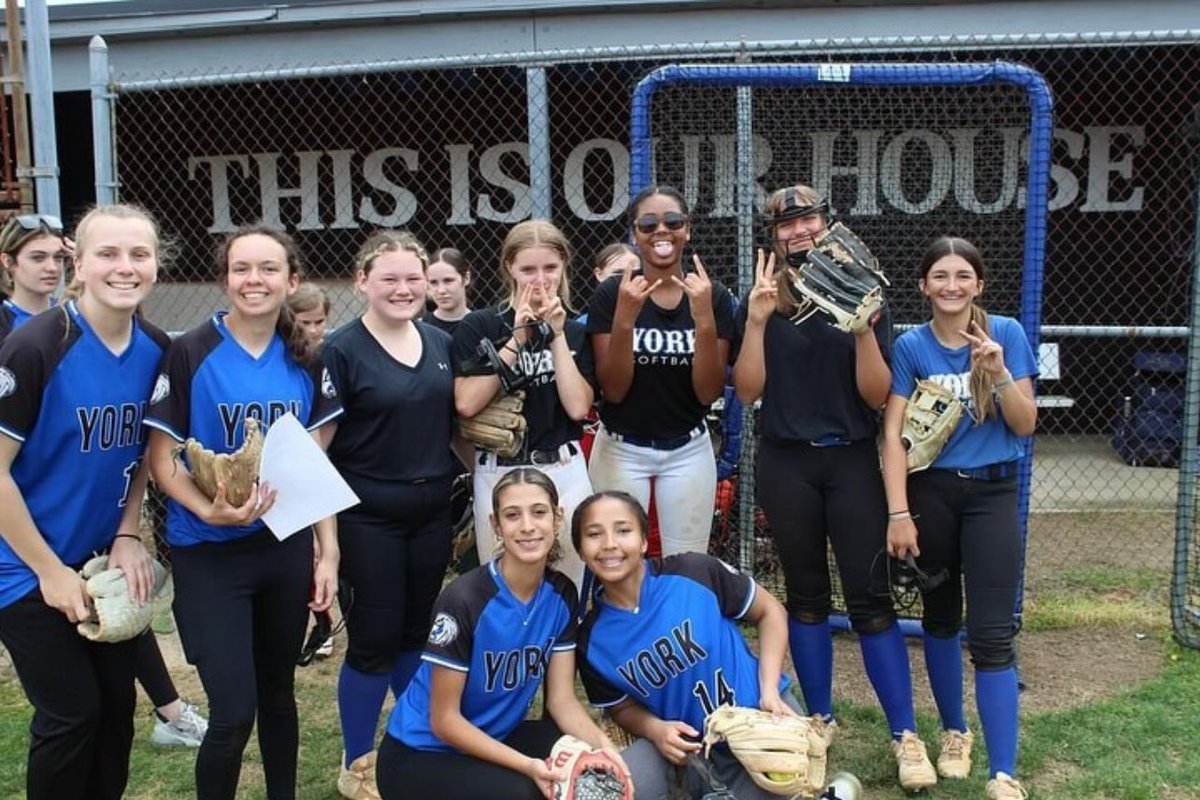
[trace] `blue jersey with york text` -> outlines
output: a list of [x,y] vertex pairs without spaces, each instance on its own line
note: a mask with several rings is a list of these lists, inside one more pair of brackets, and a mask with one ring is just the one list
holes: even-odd
[[[192,437],[217,454],[234,452],[243,444],[245,419],[252,416],[262,424],[264,435],[271,422],[290,412],[311,431],[338,417],[343,411],[336,389],[317,358],[310,366],[299,365],[289,353],[281,337],[276,334],[264,352],[256,358],[243,348],[225,326],[223,311],[172,342],[156,384],[145,424],[162,431],[181,443]],[[239,539],[264,529],[260,520],[247,526],[210,526],[176,501],[168,501],[167,536],[170,545],[178,547]]]
[[[125,507],[130,484],[139,467],[146,441],[142,420],[168,339],[161,331],[135,318],[131,339],[122,353],[114,354],[94,333],[73,301],[58,309],[36,316],[6,338],[0,348],[0,433],[22,443],[10,470],[38,531],[63,563],[73,567],[111,545]],[[4,540],[0,538],[0,607],[8,606],[37,587],[37,577]]]
[[390,715],[387,733],[412,748],[425,751],[454,752],[453,748],[435,737],[429,722],[432,669],[443,668],[467,674],[460,705],[462,716],[494,739],[503,740],[524,720],[534,694],[543,681],[552,653],[573,651],[575,647],[577,594],[572,582],[562,574],[550,569],[531,599],[524,603],[507,588],[496,560],[463,575],[444,590],[435,603],[432,627],[419,669]]
[[[927,323],[902,334],[896,341],[892,365],[892,394],[910,398],[918,379],[930,379],[954,393],[967,409],[954,432],[931,467],[941,469],[973,469],[1016,460],[1025,456],[1028,440],[1015,434],[999,415],[976,425],[972,415],[974,404],[970,391],[970,345],[950,349],[940,342]],[[1016,320],[1005,316],[989,315],[990,337],[1003,347],[1004,361],[1014,380],[1035,377],[1038,373],[1037,362],[1023,330]]]
[[[755,582],[718,559],[700,553],[686,553],[647,561],[638,606],[631,610],[607,604],[602,591],[581,625],[579,646],[582,680],[592,705],[612,708],[628,698],[642,705],[661,719],[682,721],[701,731],[706,717],[719,705],[760,706],[758,658],[751,652],[736,623],[751,609],[757,589]],[[781,675],[780,691],[785,691],[789,680]]]

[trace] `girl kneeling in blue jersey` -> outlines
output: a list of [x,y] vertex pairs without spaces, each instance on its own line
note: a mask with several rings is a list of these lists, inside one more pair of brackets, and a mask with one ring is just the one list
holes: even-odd
[[[472,800],[483,796],[518,800],[554,798],[554,781],[560,777],[545,761],[559,735],[567,733],[616,754],[612,744],[592,720],[574,693],[577,595],[570,579],[547,566],[552,560],[557,531],[564,521],[555,484],[544,473],[529,467],[519,467],[503,475],[493,488],[491,524],[503,548],[501,556],[457,579],[437,599],[431,631],[419,670],[392,712],[377,762],[377,785],[384,800],[412,797]],[[548,720],[524,719],[536,690],[543,684]]]
[[153,582],[150,559],[137,533],[146,478],[141,420],[168,337],[135,317],[157,278],[159,241],[156,226],[144,212],[125,206],[107,206],[90,211],[78,225],[74,280],[63,307],[35,316],[4,340],[0,357],[0,636],[34,711],[26,775],[26,796],[35,800],[116,800],[125,790],[133,731],[135,642],[93,643],[76,633],[76,623],[89,617],[91,600],[77,571],[94,552],[108,550],[110,565],[124,570],[131,596],[145,602]]
[[[885,411],[883,469],[889,507],[888,552],[900,558],[911,552],[926,572],[948,571],[949,579],[923,597],[924,650],[932,689],[944,729],[938,767],[942,776],[962,778],[969,774],[972,738],[963,718],[961,631],[965,580],[968,644],[975,671],[976,702],[990,761],[989,800],[1020,800],[1026,793],[1013,777],[1018,741],[1018,683],[1015,665],[1013,616],[1021,558],[1016,471],[1037,422],[1032,380],[1037,374],[1036,361],[1020,324],[1012,318],[987,315],[976,301],[984,289],[984,264],[978,249],[966,240],[944,236],[929,247],[919,266],[919,287],[932,304],[933,320],[898,337],[894,350],[892,391]],[[918,379],[931,379],[954,393],[968,410],[930,469],[907,475],[901,432],[905,407]]]
[[245,418],[256,417],[264,428],[289,411],[321,441],[328,441],[320,429],[343,413],[338,395],[285,303],[300,281],[300,260],[294,242],[283,232],[261,225],[237,230],[223,242],[217,265],[230,307],[171,342],[145,422],[152,429],[148,455],[154,479],[169,497],[167,527],[176,589],[174,607],[184,654],[197,668],[210,704],[210,725],[195,761],[196,793],[199,800],[232,800],[237,794],[243,751],[256,722],[267,794],[273,800],[295,798],[299,732],[294,690],[295,663],[302,644],[309,610],[322,611],[330,606],[336,587],[339,552],[332,518],[317,524],[318,549],[310,533],[298,532],[280,542],[260,519],[275,501],[274,491],[264,484],[239,507],[229,503],[223,484],[211,500],[202,493],[176,455],[179,443],[190,437],[217,453],[231,453],[243,444]]
[[[645,511],[633,497],[617,490],[595,494],[579,506],[572,522],[572,540],[602,588],[581,627],[579,645],[582,678],[591,703],[607,710],[619,725],[641,739],[622,753],[631,770],[638,798],[657,800],[669,794],[671,765],[684,765],[689,754],[699,752],[705,717],[721,705],[753,707],[781,714],[798,714],[800,708],[781,669],[787,646],[787,616],[782,604],[754,581],[718,559],[697,552],[646,561],[648,523]],[[719,744],[711,753],[712,776],[727,785],[739,800],[764,800],[772,796],[759,789],[725,746]],[[754,657],[738,627],[742,620],[756,624],[760,639],[760,657]],[[689,796],[700,797],[707,789],[694,769],[685,771]]]

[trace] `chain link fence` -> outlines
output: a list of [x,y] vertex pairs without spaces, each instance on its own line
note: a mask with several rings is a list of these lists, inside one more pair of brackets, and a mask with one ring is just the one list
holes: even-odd
[[[278,69],[254,74],[118,76],[112,84],[118,196],[152,209],[179,246],[146,310],[151,320],[170,330],[186,330],[222,304],[211,257],[216,241],[238,224],[267,218],[297,234],[310,277],[332,292],[334,325],[362,310],[350,284],[354,251],[376,227],[407,227],[430,248],[457,246],[472,265],[471,306],[494,304],[503,291],[497,255],[508,226],[530,216],[548,216],[566,232],[578,254],[571,268],[572,294],[581,311],[593,287],[590,259],[609,242],[625,238],[629,181],[631,90],[650,71],[667,63],[820,63],[835,71],[841,63],[1016,62],[1042,73],[1054,94],[1055,112],[1042,312],[1040,414],[1029,500],[1027,601],[1118,585],[1166,597],[1175,564],[1176,631],[1185,641],[1200,643],[1200,557],[1192,543],[1193,493],[1183,495],[1177,465],[1197,436],[1194,420],[1183,434],[1189,315],[1186,296],[1195,262],[1200,34],[809,42],[594,51]],[[882,89],[865,98],[835,87],[753,90],[753,177],[764,191],[798,180],[829,189],[835,206],[877,251],[892,277],[896,320],[901,327],[924,319],[912,273],[923,245],[944,232],[979,240],[990,268],[986,305],[998,313],[1019,314],[1024,223],[1027,110],[1019,91]],[[678,185],[696,208],[694,248],[720,280],[740,293],[748,284],[737,244],[757,223],[738,211],[736,186],[738,90],[728,89],[656,100],[653,131],[656,177]],[[727,546],[741,551],[757,514],[740,526],[717,520]],[[754,538],[756,571],[776,582],[767,537]]]

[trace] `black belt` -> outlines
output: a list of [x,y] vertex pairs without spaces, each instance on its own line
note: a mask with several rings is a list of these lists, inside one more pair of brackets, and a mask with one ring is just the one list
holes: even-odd
[[648,438],[620,434],[607,430],[608,435],[616,441],[637,446],[663,451],[672,451],[683,447],[704,433],[706,429],[704,425],[700,425],[690,431],[679,436],[664,439]]
[[498,466],[548,466],[560,464],[575,456],[579,451],[574,442],[568,442],[561,446],[549,449],[540,449],[530,450],[525,454],[512,457],[497,456],[496,462]]
[[999,481],[1014,477],[1018,474],[1019,462],[1015,461],[1010,461],[969,469],[958,469],[950,470],[960,478],[983,481]]

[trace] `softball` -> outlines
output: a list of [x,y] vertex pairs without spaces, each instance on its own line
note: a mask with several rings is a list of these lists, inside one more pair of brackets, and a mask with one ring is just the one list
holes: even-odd
[[767,778],[773,782],[782,783],[790,782],[797,777],[797,773],[767,772],[765,774]]

